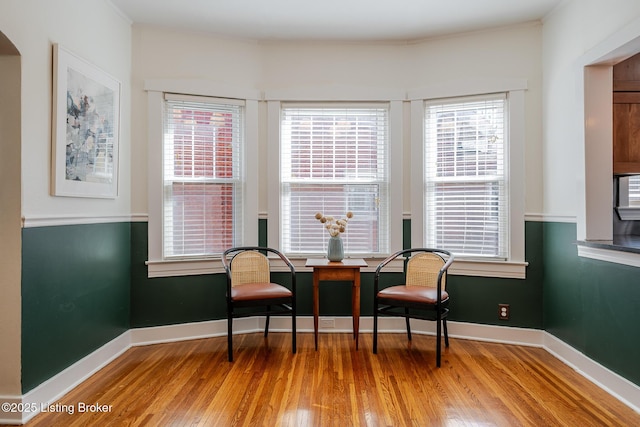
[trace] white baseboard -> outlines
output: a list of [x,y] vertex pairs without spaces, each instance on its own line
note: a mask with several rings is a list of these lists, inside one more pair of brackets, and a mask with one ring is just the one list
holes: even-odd
[[596,362],[574,348],[549,333],[544,332],[544,347],[547,351],[604,390],[640,414],[640,387],[616,373]]
[[[131,339],[131,345],[136,346],[149,345],[161,343],[165,343],[213,337],[226,335],[226,320],[217,320],[215,321],[208,321],[153,327],[138,328],[130,329]],[[254,318],[246,318],[252,320]],[[249,326],[248,330],[252,329]]]
[[[39,413],[40,409],[52,404],[103,367],[118,357],[131,347],[145,345],[222,336],[226,336],[227,320],[220,320],[131,329],[22,396],[0,396],[0,403],[6,402],[30,410],[21,412],[1,412],[0,424],[23,424]],[[448,321],[448,330],[450,338],[466,339],[518,345],[541,347],[640,414],[640,387],[599,364],[547,332],[540,330]],[[339,333],[352,331],[352,318],[321,316],[319,333]],[[264,317],[234,319],[234,335],[262,331],[264,327]],[[403,333],[405,329],[404,318],[383,317],[379,319],[379,331],[383,333]],[[412,333],[435,335],[435,322],[412,320]],[[269,331],[278,332],[287,332],[291,330],[291,320],[285,317],[272,317]],[[313,333],[313,316],[298,316],[296,326],[299,333]],[[373,317],[361,317],[360,322],[360,333],[371,333],[373,329]]]
[[[10,423],[0,419],[0,424],[23,424],[48,407],[84,381],[92,375],[118,357],[131,347],[129,330],[62,371],[22,396],[14,396],[11,401],[18,401],[18,407],[26,410],[15,413],[17,419],[13,419]],[[15,415],[2,412],[3,415]],[[96,402],[84,402],[88,404],[93,404]],[[1,396],[0,401],[6,402]]]

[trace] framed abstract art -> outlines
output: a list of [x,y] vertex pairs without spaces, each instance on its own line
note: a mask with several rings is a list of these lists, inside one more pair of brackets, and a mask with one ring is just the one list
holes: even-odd
[[104,198],[116,198],[118,190],[118,164],[120,101],[120,82],[95,66],[75,55],[58,44],[53,44],[53,59],[52,178],[52,194],[57,196]]

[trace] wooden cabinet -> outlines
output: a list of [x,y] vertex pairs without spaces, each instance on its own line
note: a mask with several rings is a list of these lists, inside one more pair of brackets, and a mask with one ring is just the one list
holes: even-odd
[[613,69],[613,172],[617,175],[640,174],[640,54],[637,54],[620,63],[616,64]]
[[620,175],[640,173],[640,92],[614,92],[613,99],[613,169],[614,173]]

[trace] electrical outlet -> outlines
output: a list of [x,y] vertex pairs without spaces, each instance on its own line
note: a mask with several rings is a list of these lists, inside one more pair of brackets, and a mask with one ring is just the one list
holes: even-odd
[[335,319],[331,318],[327,318],[323,319],[320,319],[320,325],[318,325],[322,328],[335,328]]
[[498,304],[498,316],[499,320],[509,320],[510,316],[510,308],[509,304]]

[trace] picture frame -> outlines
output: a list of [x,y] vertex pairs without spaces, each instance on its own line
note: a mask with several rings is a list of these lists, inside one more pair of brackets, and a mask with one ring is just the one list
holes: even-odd
[[57,196],[98,198],[116,198],[118,193],[118,166],[121,83],[94,65],[84,60],[58,44],[53,44],[52,165],[52,195]]

